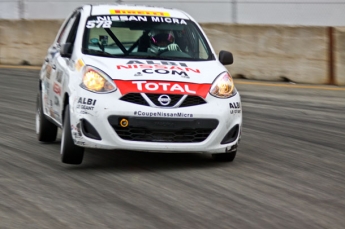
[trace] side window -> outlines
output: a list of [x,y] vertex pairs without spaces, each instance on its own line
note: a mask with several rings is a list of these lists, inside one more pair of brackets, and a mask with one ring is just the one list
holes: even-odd
[[75,12],[66,23],[58,37],[57,42],[58,44],[62,44],[66,43],[68,37],[70,33],[71,29],[73,26],[78,16],[78,20],[79,19],[80,14],[79,12]]
[[66,28],[66,27],[68,24],[68,22],[67,22],[62,29],[59,35],[58,34],[57,43],[60,44],[61,43],[61,39],[65,32]]
[[202,59],[207,59],[209,55],[205,46],[205,43],[201,40],[199,38],[199,48],[198,46],[199,54],[199,58]]
[[57,37],[56,43],[60,44],[62,39],[66,33],[66,29],[70,23],[70,22],[74,17],[75,14],[73,13],[70,17],[63,25],[63,27],[59,33]]
[[67,38],[66,43],[71,43],[73,45],[78,32],[78,27],[80,19],[80,13],[78,12],[73,21],[73,23],[69,31],[68,37]]
[[201,59],[208,59],[209,55],[209,53],[207,49],[207,47],[204,40],[201,39],[201,38],[194,29],[192,29],[191,34],[192,35],[190,35],[193,41],[193,49],[195,57]]

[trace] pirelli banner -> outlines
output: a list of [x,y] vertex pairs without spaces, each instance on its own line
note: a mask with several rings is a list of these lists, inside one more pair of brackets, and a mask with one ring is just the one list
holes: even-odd
[[123,15],[138,15],[153,16],[170,17],[170,14],[167,12],[150,11],[138,10],[110,10],[110,14]]

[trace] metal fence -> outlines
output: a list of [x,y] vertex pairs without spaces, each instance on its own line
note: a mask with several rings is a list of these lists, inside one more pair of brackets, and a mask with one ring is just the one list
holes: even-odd
[[134,1],[130,0],[115,0],[111,1],[107,0],[102,1],[96,0],[92,1],[76,0],[0,0],[0,19],[18,20],[23,19],[31,20],[32,19],[63,19],[75,8],[81,5],[86,4],[114,3],[119,2],[129,4],[151,5],[182,9],[187,12],[199,22],[251,24],[304,25],[319,26],[345,26],[345,0],[212,0],[148,0],[138,0]]

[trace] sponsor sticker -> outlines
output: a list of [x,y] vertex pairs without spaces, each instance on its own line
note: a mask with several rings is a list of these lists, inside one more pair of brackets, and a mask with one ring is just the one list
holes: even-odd
[[189,113],[177,112],[152,112],[138,111],[134,111],[134,116],[138,116],[153,117],[172,117],[189,118],[193,118],[193,114]]
[[58,70],[56,76],[56,80],[59,84],[60,83],[62,82],[62,78],[63,72],[60,70]]
[[240,102],[231,102],[233,103],[229,103],[230,110],[230,114],[240,114],[241,112],[241,106]]
[[202,96],[200,97],[206,98],[212,84],[200,84],[180,82],[158,81],[132,81],[118,80],[114,80],[114,81],[122,95],[129,93],[151,93],[172,94],[195,95]]
[[82,137],[81,129],[81,125],[79,122],[76,126],[72,125],[71,124],[71,129],[74,134],[73,134],[75,138],[79,138]]
[[76,109],[89,110],[93,111],[91,110],[93,110],[95,106],[97,101],[96,99],[86,98],[80,97],[78,100]]
[[81,69],[85,64],[83,60],[82,59],[78,59],[75,64],[75,67],[77,71],[80,71]]
[[53,86],[53,90],[57,95],[61,95],[61,86],[55,82]]
[[146,22],[159,23],[176,24],[183,25],[187,25],[187,23],[185,20],[176,18],[172,18],[165,16],[144,16],[124,15],[121,15],[117,16],[98,16],[93,19],[87,21],[86,26],[86,28],[111,28],[114,21],[115,22],[128,22],[126,21],[134,22],[132,21],[139,22]]
[[58,107],[60,106],[59,98],[56,96],[54,96],[54,105]]
[[85,146],[86,144],[86,142],[82,141],[75,140],[74,142],[76,145]]
[[165,74],[180,76],[183,78],[190,78],[188,74],[189,73],[195,73],[200,74],[200,70],[196,68],[192,68],[188,67],[186,63],[178,62],[171,62],[163,61],[159,62],[151,61],[146,61],[146,63],[141,61],[133,60],[135,61],[129,61],[125,64],[120,65],[116,65],[117,70],[137,69],[142,71],[135,74],[135,76],[141,76],[144,74],[158,74],[167,75]]
[[155,16],[170,17],[170,13],[166,12],[156,11],[138,10],[134,10],[118,9],[111,9],[110,12],[110,14],[125,15],[140,15]]

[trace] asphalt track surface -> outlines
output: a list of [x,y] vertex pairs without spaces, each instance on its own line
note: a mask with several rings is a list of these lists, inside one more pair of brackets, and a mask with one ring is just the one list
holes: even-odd
[[224,163],[214,162],[208,155],[196,154],[153,154],[141,152],[125,152],[98,150],[86,150],[83,164],[79,166],[61,164],[59,155],[60,137],[54,144],[43,144],[36,141],[35,128],[35,101],[38,85],[38,70],[0,68],[0,75],[0,228],[34,228],[157,228],[161,229],[180,228],[196,229],[203,228],[304,228],[323,228],[341,229],[345,227],[345,88],[326,86],[293,85],[286,83],[273,83],[237,81],[237,88],[241,92],[244,120],[242,140],[238,151],[238,155],[233,163]]

